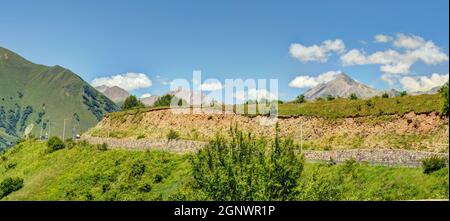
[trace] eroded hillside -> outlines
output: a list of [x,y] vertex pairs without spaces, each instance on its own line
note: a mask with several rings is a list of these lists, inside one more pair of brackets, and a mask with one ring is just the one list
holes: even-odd
[[[418,114],[411,112],[403,115],[387,115],[332,119],[320,117],[300,116],[282,118],[278,119],[281,136],[291,136],[296,142],[300,141],[301,128],[303,128],[303,137],[305,149],[321,149],[325,150],[340,149],[367,148],[423,150],[437,152],[447,152],[449,139],[448,118],[442,117],[436,112]],[[179,133],[181,139],[206,141],[218,134],[227,134],[230,127],[236,125],[242,130],[254,133],[260,136],[272,136],[275,132],[274,125],[265,126],[260,123],[268,119],[263,116],[250,117],[234,114],[177,114],[168,109],[137,111],[132,113],[112,114],[103,119],[97,126],[85,135],[99,137],[131,138],[140,139],[165,139],[169,131],[173,130]]]

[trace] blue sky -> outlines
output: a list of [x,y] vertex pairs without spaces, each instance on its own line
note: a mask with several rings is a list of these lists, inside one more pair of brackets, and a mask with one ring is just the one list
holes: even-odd
[[[428,78],[421,81],[420,76],[431,78],[432,73],[447,75],[449,68],[448,58],[449,22],[448,0],[420,1],[411,0],[386,1],[382,0],[370,1],[345,0],[341,1],[176,1],[171,0],[157,1],[45,1],[2,1],[0,17],[0,45],[16,52],[34,62],[49,65],[60,65],[70,69],[90,83],[96,78],[132,72],[146,74],[152,82],[152,86],[133,90],[136,95],[145,93],[164,94],[169,88],[163,81],[178,78],[192,78],[192,70],[201,70],[203,79],[216,78],[222,81],[227,78],[279,78],[279,98],[288,100],[305,91],[307,87],[290,87],[290,82],[299,76],[308,76],[314,81],[320,81],[314,77],[329,71],[343,71],[359,81],[380,89],[393,87],[404,90],[406,84],[412,90],[427,83]],[[381,69],[382,64],[372,61],[355,64],[356,60],[352,60],[350,65],[343,65],[341,57],[355,48],[367,58],[375,52],[394,50],[403,56],[421,47],[393,45],[401,36],[402,32],[405,41],[415,39],[424,44],[431,41],[434,46],[430,50],[439,54],[428,56],[436,60],[418,59],[410,62],[406,73],[388,75],[395,81],[391,84],[381,78],[385,74]],[[293,55],[290,51],[291,44],[299,44],[307,48],[315,44],[323,49],[323,41],[340,39],[346,46],[342,51],[325,51],[326,61],[311,60],[306,62],[299,59],[299,54]],[[374,37],[379,34],[387,35],[390,41],[382,43],[374,42]],[[408,78],[401,83],[404,76]],[[389,65],[395,66],[398,62]]]

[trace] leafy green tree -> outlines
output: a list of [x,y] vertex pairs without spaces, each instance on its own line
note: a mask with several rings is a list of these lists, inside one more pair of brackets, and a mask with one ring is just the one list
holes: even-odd
[[350,100],[357,100],[358,98],[356,94],[355,93],[351,93],[349,97]]
[[434,156],[434,157],[427,158],[422,161],[422,165],[423,171],[425,174],[429,174],[435,171],[437,171],[445,167],[446,166],[446,162],[445,159],[438,157]]
[[442,115],[444,115],[449,116],[450,112],[449,114],[449,82],[447,82],[439,91],[444,101],[444,103],[442,109]]
[[176,102],[178,106],[182,106],[186,103],[183,99],[179,98],[174,95],[167,94],[157,99],[153,106],[156,107],[172,106],[171,105],[172,99],[178,99],[174,102]]
[[206,195],[208,199],[215,200],[291,200],[296,198],[299,179],[303,170],[304,158],[295,153],[297,147],[291,139],[281,140],[278,136],[278,129],[273,142],[262,138],[257,138],[250,134],[244,133],[235,129],[231,129],[231,138],[227,139],[223,137],[218,136],[194,156],[190,158],[194,180],[192,184],[192,188],[197,189],[200,195]]
[[389,98],[389,94],[385,92],[382,94],[382,98]]
[[48,151],[51,152],[65,148],[65,144],[64,143],[60,138],[56,137],[52,137],[47,141]]
[[123,111],[124,110],[127,110],[135,108],[140,108],[145,106],[133,95],[129,95],[131,96],[127,97],[122,106]]
[[407,95],[407,91],[401,91],[400,94],[401,98],[402,97]]
[[305,97],[302,93],[301,95],[297,96],[295,100],[293,101],[296,103],[305,103],[306,101]]

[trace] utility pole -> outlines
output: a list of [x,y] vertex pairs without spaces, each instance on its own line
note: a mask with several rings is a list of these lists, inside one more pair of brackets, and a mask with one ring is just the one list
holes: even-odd
[[66,124],[66,120],[70,120],[70,118],[67,118],[63,120],[63,131],[62,140],[65,141],[65,134]]

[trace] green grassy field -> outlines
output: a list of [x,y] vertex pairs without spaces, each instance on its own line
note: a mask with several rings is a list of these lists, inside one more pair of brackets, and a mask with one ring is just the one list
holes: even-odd
[[[187,200],[193,200],[202,199],[195,190],[187,189],[187,184],[191,179],[189,156],[157,151],[100,150],[93,146],[85,145],[78,145],[72,148],[67,148],[51,153],[46,152],[46,144],[34,141],[27,141],[8,150],[0,156],[0,182],[9,177],[19,177],[24,179],[24,185],[21,189],[6,196],[1,200],[168,200],[179,199],[182,193],[189,192]],[[300,182],[301,193],[296,199],[301,200],[392,200],[435,199],[448,198],[448,167],[427,175],[423,174],[421,168],[409,168],[374,166],[350,163],[330,166],[326,164],[307,163]]]
[[[443,100],[440,94],[425,94],[421,95],[409,96],[386,98],[376,97],[369,99],[365,99],[353,100],[341,98],[330,101],[310,101],[302,104],[292,103],[278,104],[278,112],[279,116],[307,116],[333,118],[357,117],[364,116],[372,116],[391,115],[395,114],[402,115],[409,112],[422,113],[441,112],[443,104]],[[222,110],[232,110],[236,113],[238,109],[244,111],[239,113],[250,116],[260,114],[258,110],[258,106],[254,104],[247,104],[245,105],[221,106]],[[126,115],[133,115],[149,111],[167,109],[170,107],[148,107],[146,108],[136,109],[111,113],[109,114],[114,117],[120,117]],[[249,108],[257,112],[249,112]],[[267,112],[270,107],[266,107]]]

